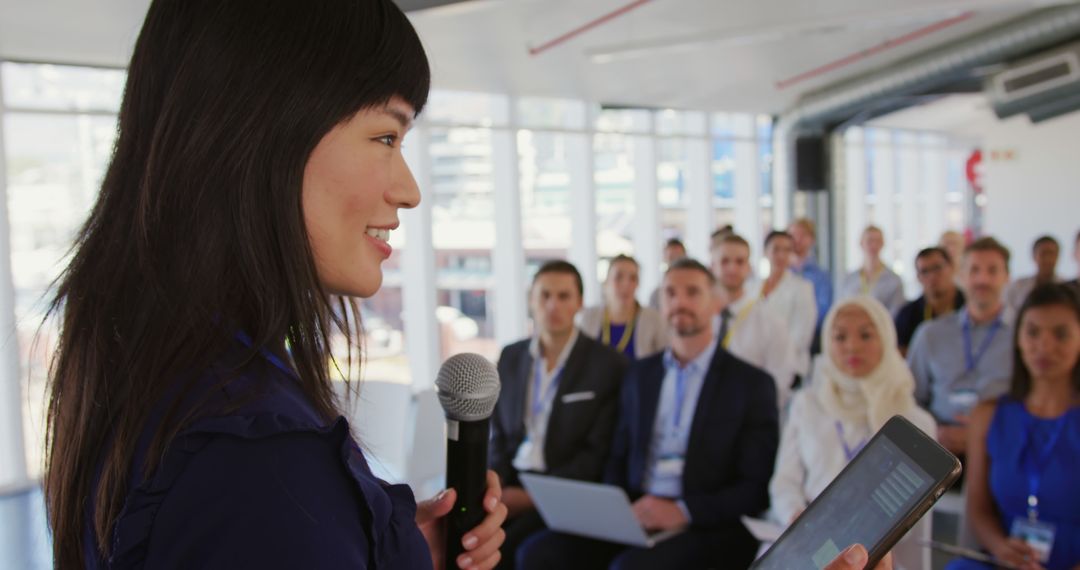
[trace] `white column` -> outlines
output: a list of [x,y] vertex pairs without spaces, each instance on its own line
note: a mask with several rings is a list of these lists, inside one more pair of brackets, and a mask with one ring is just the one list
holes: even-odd
[[0,101],[0,487],[24,485],[28,477],[23,429],[22,390],[20,370],[18,339],[15,329],[15,299],[11,259],[11,247],[6,174],[6,149],[4,145],[4,107]]
[[[439,327],[435,315],[436,302],[435,257],[432,238],[432,204],[434,197],[429,194],[415,209],[401,211],[402,224],[407,233],[406,237],[407,243],[402,255],[403,318],[405,330],[406,355],[410,364],[414,390],[424,389],[433,385],[440,362]],[[429,133],[426,127],[418,126],[409,135],[410,143],[404,146],[406,160],[423,194],[432,188],[429,147]]]
[[[846,268],[849,228],[846,222],[849,204],[853,192],[848,175],[849,170],[847,138],[844,131],[835,131],[828,136],[830,180],[831,206],[829,213],[829,228],[823,228],[818,224],[818,246],[819,252],[824,246],[822,242],[825,235],[830,235],[830,240],[827,244],[829,252],[828,268]],[[839,273],[833,270],[833,278]]]
[[943,140],[935,135],[932,141],[921,149],[922,155],[922,177],[921,186],[923,190],[925,223],[923,232],[920,238],[920,242],[929,245],[937,243],[941,234],[947,229],[945,214],[947,203],[946,196],[948,184],[948,174],[946,156],[947,149]]
[[[736,116],[734,123],[734,133],[739,139],[734,143],[735,161],[734,192],[735,231],[750,243],[751,254],[750,261],[756,275],[763,253],[763,234],[761,212],[761,190],[759,156],[755,137],[756,129],[753,115],[741,114]],[[774,161],[774,174],[783,169],[780,162]],[[774,199],[774,213],[779,200]]]
[[783,120],[776,124],[773,135],[773,227],[787,227],[791,219],[791,205],[794,183],[794,153],[795,137],[790,127]]
[[[896,189],[896,153],[892,138],[884,139],[879,134],[871,139],[870,144],[874,145],[874,159],[872,176],[876,201],[874,217],[870,222],[881,228],[885,239],[885,244],[881,254],[882,260],[886,263],[895,258],[896,252],[893,246],[896,235],[895,199],[897,194]],[[857,241],[861,232],[860,228],[860,233],[854,237]],[[860,264],[862,260],[861,254],[858,258]]]
[[685,141],[687,156],[687,168],[685,180],[685,190],[688,194],[685,243],[689,256],[707,264],[709,257],[709,237],[714,228],[715,221],[714,194],[711,165],[711,151],[708,139],[690,138]]
[[584,301],[586,306],[600,304],[601,294],[597,272],[597,238],[596,189],[594,174],[594,153],[591,135],[585,133],[565,135],[567,139],[567,159],[570,179],[569,188],[570,195],[571,241],[568,257],[581,273],[584,284]]
[[845,153],[846,173],[844,219],[844,236],[837,238],[844,253],[843,259],[834,263],[834,272],[841,275],[858,267],[862,260],[859,242],[862,230],[867,224],[866,196],[867,192],[867,162],[864,135],[862,128],[852,128],[845,133]]
[[899,233],[900,245],[891,259],[887,258],[883,260],[900,275],[904,285],[905,295],[909,297],[920,288],[914,271],[914,258],[924,242],[919,235],[919,217],[925,215],[926,206],[921,199],[922,167],[919,150],[916,146],[919,139],[915,136],[903,136],[897,138],[897,179],[902,200],[900,204],[900,222]]
[[488,295],[494,298],[493,312],[489,304],[489,313],[494,318],[496,342],[501,346],[519,339],[525,334],[527,313],[524,268],[525,253],[522,233],[519,164],[516,130],[498,129],[493,131],[492,138],[495,223],[495,243],[492,253],[494,280],[494,289],[488,291]]
[[631,136],[632,151],[635,171],[634,186],[635,206],[634,231],[634,242],[636,257],[640,265],[639,291],[650,292],[659,285],[662,246],[660,212],[657,196],[658,183],[656,157],[656,139],[650,135]]

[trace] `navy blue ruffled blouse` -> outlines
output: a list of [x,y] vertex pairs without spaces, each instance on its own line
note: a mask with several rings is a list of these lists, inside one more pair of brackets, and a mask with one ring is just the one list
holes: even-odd
[[411,489],[404,485],[390,485],[377,479],[350,434],[347,421],[340,417],[330,423],[322,419],[300,390],[295,374],[270,355],[244,364],[239,377],[220,389],[220,372],[208,372],[188,402],[209,396],[201,405],[241,404],[239,409],[224,415],[197,420],[172,440],[155,471],[148,478],[136,477],[149,442],[167,407],[160,404],[144,428],[132,466],[132,485],[114,528],[109,559],[105,559],[86,524],[85,557],[88,569],[275,568],[366,569],[431,569],[429,548],[414,522],[416,505]]

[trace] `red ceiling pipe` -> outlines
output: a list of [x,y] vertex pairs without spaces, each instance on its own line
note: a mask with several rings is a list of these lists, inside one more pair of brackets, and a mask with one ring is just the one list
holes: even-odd
[[779,91],[801,82],[828,73],[891,49],[899,47],[928,35],[955,25],[972,18],[975,14],[972,10],[954,17],[934,23],[894,39],[889,40],[870,48],[852,54],[824,65],[799,74],[789,78],[778,81],[775,85]]
[[601,16],[561,35],[536,47],[529,49],[529,55],[535,56],[567,41],[583,33],[610,21],[652,1],[653,0],[636,0],[626,5]]

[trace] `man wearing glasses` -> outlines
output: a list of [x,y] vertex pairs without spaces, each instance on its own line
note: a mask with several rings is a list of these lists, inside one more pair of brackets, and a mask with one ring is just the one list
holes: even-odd
[[964,294],[956,285],[952,261],[946,251],[939,247],[932,247],[921,250],[916,256],[915,265],[918,278],[924,293],[917,299],[902,306],[895,317],[899,348],[904,355],[917,328],[921,323],[954,311],[962,307],[965,301]]

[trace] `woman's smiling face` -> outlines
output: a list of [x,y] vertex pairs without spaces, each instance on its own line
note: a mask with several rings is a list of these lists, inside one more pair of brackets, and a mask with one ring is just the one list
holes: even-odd
[[305,168],[302,195],[303,215],[319,279],[329,293],[368,298],[378,290],[382,282],[381,263],[392,254],[388,242],[390,231],[398,227],[398,209],[415,207],[420,201],[419,189],[402,155],[401,144],[415,114],[413,108],[396,96],[383,106],[362,110],[348,120],[337,125],[324,136],[313,151]]

